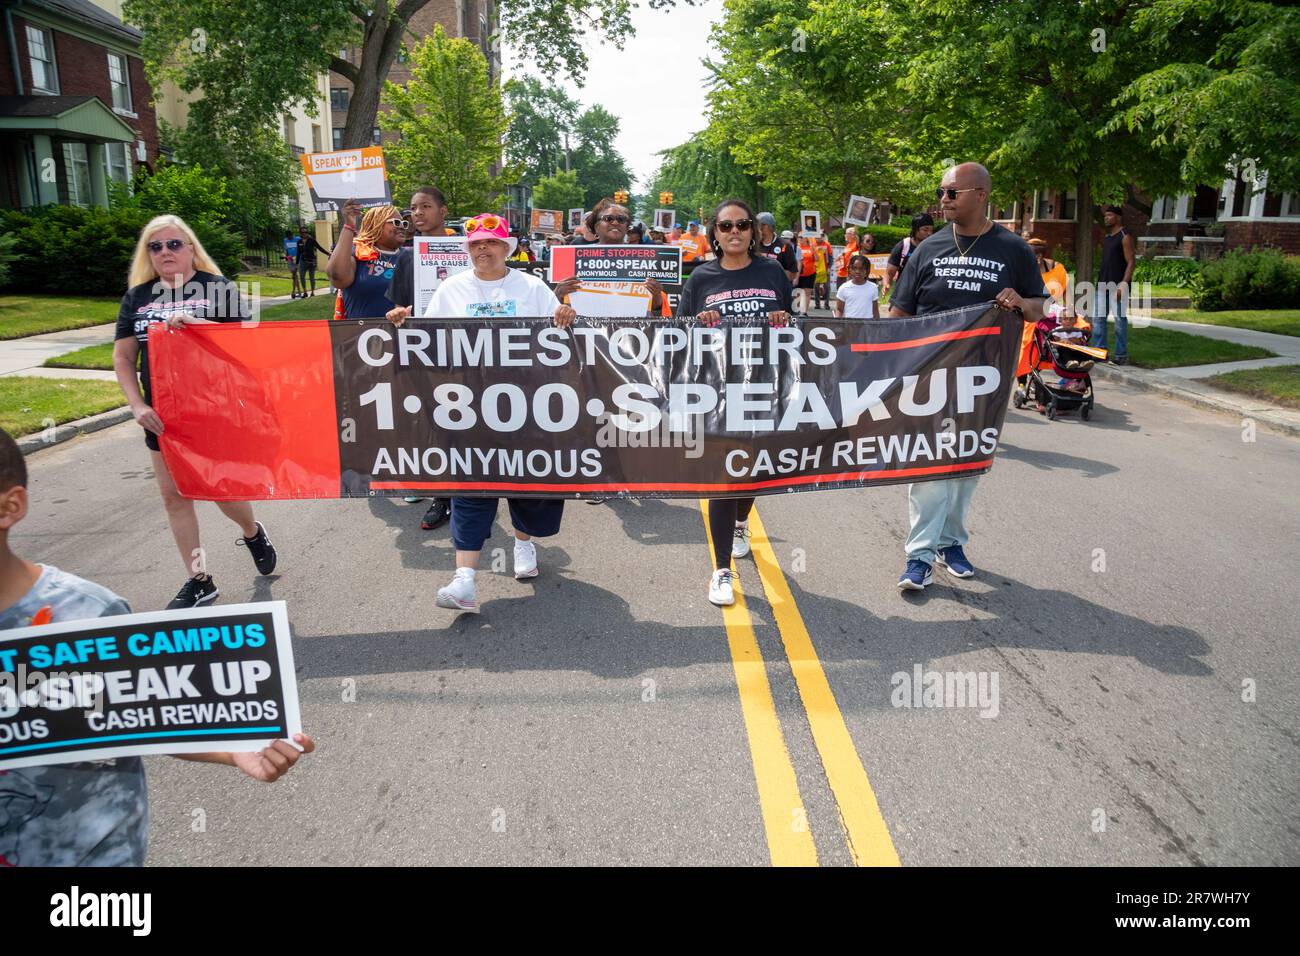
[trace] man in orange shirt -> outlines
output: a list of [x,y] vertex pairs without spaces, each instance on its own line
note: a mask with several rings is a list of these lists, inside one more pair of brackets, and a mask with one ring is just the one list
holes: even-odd
[[818,262],[824,261],[828,270],[832,255],[830,244],[821,236],[806,236],[799,241],[802,251],[799,278],[797,284],[801,313],[807,315],[815,286]]
[[855,226],[848,226],[845,230],[845,247],[836,273],[838,284],[844,284],[848,277],[848,263],[852,256],[858,252],[859,244]]
[[683,234],[677,242],[683,249],[683,262],[688,262],[706,259],[709,251],[706,237],[700,231],[698,221],[689,221],[687,233]]

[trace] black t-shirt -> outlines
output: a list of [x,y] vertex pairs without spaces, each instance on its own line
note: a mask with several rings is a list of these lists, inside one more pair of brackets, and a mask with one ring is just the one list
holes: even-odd
[[793,244],[789,241],[779,236],[775,236],[772,243],[768,244],[760,242],[760,247],[764,256],[777,261],[786,272],[795,272],[799,270]]
[[329,252],[318,242],[314,236],[299,236],[298,241],[298,255],[299,261],[305,263],[316,264],[318,251],[328,256]]
[[123,297],[117,321],[115,340],[134,337],[139,345],[139,372],[145,402],[152,404],[147,342],[149,325],[178,312],[187,312],[196,318],[222,322],[235,322],[251,317],[251,313],[239,293],[238,286],[227,277],[199,271],[183,286],[173,290],[162,286],[157,279],[132,287]]
[[692,271],[684,286],[678,304],[677,315],[686,319],[707,311],[716,310],[724,317],[762,316],[775,311],[792,312],[792,287],[788,276],[776,260],[757,256],[744,269],[730,270],[722,268],[721,260],[706,261]]
[[1003,288],[1011,288],[1024,298],[1048,296],[1031,247],[1022,238],[994,222],[989,230],[980,237],[961,235],[959,241],[966,258],[960,257],[951,224],[936,232],[915,247],[893,290],[890,305],[910,315],[922,315],[991,301]]
[[895,244],[891,251],[888,262],[899,271],[900,276],[908,261],[919,245],[913,238],[909,237]]
[[414,259],[412,246],[405,246],[399,250],[397,258],[393,266],[392,276],[385,296],[396,306],[414,307],[415,302],[414,291]]

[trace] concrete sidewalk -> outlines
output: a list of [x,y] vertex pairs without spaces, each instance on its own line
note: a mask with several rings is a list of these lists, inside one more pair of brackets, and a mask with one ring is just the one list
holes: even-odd
[[1262,348],[1274,353],[1278,357],[1174,368],[1162,370],[1181,379],[1204,379],[1224,372],[1283,365],[1300,364],[1300,337],[1282,335],[1232,327],[1151,318],[1138,320],[1130,317],[1130,326],[1137,328],[1147,325],[1159,328],[1180,331],[1213,339]]

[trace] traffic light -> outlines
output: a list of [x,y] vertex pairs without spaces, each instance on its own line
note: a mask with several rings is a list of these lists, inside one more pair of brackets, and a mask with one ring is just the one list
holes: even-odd
[[614,202],[620,205],[625,205],[628,201],[629,193],[625,190],[618,190],[613,193]]
[[660,192],[659,197],[659,203],[661,207],[667,208],[672,206],[673,200],[673,193],[665,191],[666,192]]

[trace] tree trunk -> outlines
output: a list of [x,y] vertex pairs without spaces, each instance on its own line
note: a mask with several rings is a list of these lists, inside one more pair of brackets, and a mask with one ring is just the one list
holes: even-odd
[[1076,223],[1074,240],[1075,248],[1075,282],[1092,282],[1093,276],[1094,244],[1093,240],[1094,222],[1094,214],[1089,180],[1081,179],[1076,184]]
[[381,96],[388,72],[400,48],[405,22],[373,14],[366,23],[363,39],[362,53],[349,105],[347,118],[342,137],[342,148],[356,148],[372,145]]

